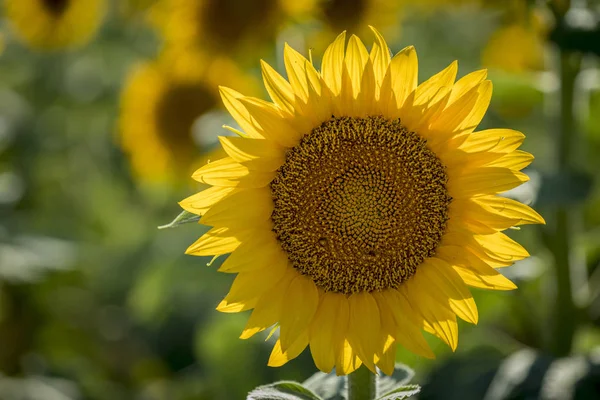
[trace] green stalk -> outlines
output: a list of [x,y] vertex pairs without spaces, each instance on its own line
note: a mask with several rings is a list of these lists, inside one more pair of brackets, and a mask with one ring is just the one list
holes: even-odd
[[[571,240],[574,236],[574,221],[577,211],[565,206],[557,206],[553,216],[555,224],[552,241],[552,250],[555,261],[556,293],[555,303],[556,309],[552,323],[552,328],[550,342],[550,350],[556,356],[564,356],[570,354],[577,321],[577,308],[574,302],[572,290],[572,271],[574,267],[571,255],[572,251],[572,245]],[[576,122],[574,112],[575,81],[581,66],[581,56],[561,49],[560,58],[560,77],[561,81],[560,100],[560,121],[556,151],[559,172],[571,170],[574,160],[574,151],[576,139]]]
[[364,366],[362,366],[354,372],[347,376],[348,384],[348,400],[374,400],[376,397],[376,376],[369,369]]

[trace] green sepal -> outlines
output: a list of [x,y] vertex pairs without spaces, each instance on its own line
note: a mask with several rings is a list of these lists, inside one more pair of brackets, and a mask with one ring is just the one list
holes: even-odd
[[292,381],[281,381],[259,387],[250,392],[247,397],[247,400],[324,400],[300,383]]
[[160,229],[175,228],[181,225],[189,223],[194,223],[199,221],[200,216],[189,212],[184,210],[168,224],[157,227]]

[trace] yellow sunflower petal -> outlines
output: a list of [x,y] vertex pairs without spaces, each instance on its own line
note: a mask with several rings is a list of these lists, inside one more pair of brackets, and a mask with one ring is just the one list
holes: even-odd
[[282,165],[285,160],[285,153],[284,149],[272,141],[261,139],[256,139],[220,136],[219,139],[222,146],[226,153],[235,161],[245,166],[250,170],[269,171],[275,171]]
[[474,300],[468,288],[464,284],[460,277],[452,268],[449,264],[441,259],[433,258],[429,258],[420,268],[418,273],[422,273],[426,282],[430,282],[435,289],[431,291],[435,294],[442,294],[449,303],[452,310],[462,319],[473,324],[477,324],[478,320],[478,311]]
[[352,98],[356,98],[360,92],[362,79],[365,67],[369,59],[369,55],[363,43],[356,35],[352,35],[349,40],[347,50],[346,49],[345,65],[348,72],[348,76],[350,80],[348,84],[351,90]]
[[281,340],[277,340],[275,344],[271,354],[268,362],[268,366],[273,367],[278,367],[283,365],[289,361],[295,358],[302,353],[303,350],[307,347],[308,343],[308,335],[307,330],[299,334],[294,342],[290,345],[286,351],[283,351],[281,344]]
[[292,48],[286,43],[284,47],[284,63],[288,79],[291,85],[292,89],[296,96],[306,103],[308,99],[308,87],[306,71],[305,69],[306,65],[306,58]]
[[376,365],[386,374],[391,375],[394,369],[396,350],[397,346],[395,340],[395,335],[398,329],[395,322],[393,314],[389,307],[387,300],[381,291],[375,291],[371,293],[376,302],[380,312],[381,328],[382,337],[384,341],[383,348],[377,355]]
[[404,288],[398,291],[394,289],[389,289],[383,292],[383,293],[393,314],[397,327],[395,334],[398,343],[410,351],[414,353],[433,360],[435,356],[421,332],[422,322],[422,317],[418,316],[403,293],[406,293]]
[[522,246],[502,232],[498,232],[488,235],[473,235],[473,237],[477,243],[489,253],[493,253],[507,259],[515,260],[515,261],[529,257],[529,253]]
[[377,304],[380,313],[381,329],[382,334],[385,338],[388,334],[392,335],[396,333],[397,327],[394,319],[394,315],[390,307],[386,297],[382,291],[372,291],[371,294],[375,300]]
[[[296,271],[287,267],[287,265],[279,263],[275,263],[260,270],[239,273],[234,280],[228,293],[223,300],[228,303],[235,303],[256,300],[265,292],[272,289],[277,282],[284,277],[285,274],[291,274]],[[222,311],[218,306],[217,310]]]
[[390,50],[384,38],[373,26],[368,27],[371,29],[375,36],[376,40],[372,48],[370,55],[370,59],[372,63],[373,67],[375,81],[376,81],[378,86],[380,86],[383,80],[386,73],[391,60]]
[[255,307],[256,303],[257,305],[258,298],[252,298],[252,299],[237,301],[229,301],[225,299],[220,302],[216,309],[221,312],[226,313],[236,313],[246,311]]
[[463,247],[468,250],[490,266],[495,268],[513,265],[512,264],[517,260],[512,256],[500,255],[486,249],[478,242],[474,238],[474,234],[463,230],[458,226],[452,226],[457,223],[452,224],[450,219],[448,232],[443,236],[441,243],[442,247],[447,245],[454,246]]
[[454,176],[450,176],[448,182],[448,191],[453,198],[462,198],[485,194],[493,194],[503,192],[512,189],[529,180],[528,176],[520,172],[511,170],[506,168],[484,167],[465,171],[462,175]]
[[491,81],[483,81],[478,87],[478,96],[475,105],[468,116],[463,121],[456,130],[457,133],[472,132],[479,124],[487,111],[492,95],[493,86]]
[[296,277],[290,284],[283,306],[283,313],[280,322],[280,339],[282,348],[285,352],[288,347],[292,345],[296,339],[299,333],[308,329],[319,304],[319,295],[317,287],[311,279],[298,273]]
[[445,306],[435,300],[432,296],[432,290],[427,286],[422,285],[420,280],[415,276],[408,281],[401,287],[406,287],[407,296],[410,300],[410,304],[421,314],[423,318],[431,327],[437,336],[445,342],[454,351],[458,344],[458,327],[455,314],[451,310],[449,305]]
[[264,330],[276,324],[281,318],[283,307],[282,305],[290,284],[294,276],[293,274],[285,274],[273,287],[269,292],[263,294],[258,300],[240,337],[242,339],[247,339],[251,337],[255,334]]
[[282,109],[292,114],[294,113],[294,108],[295,100],[294,93],[290,84],[267,63],[261,60],[261,69],[266,89],[274,103],[278,105]]
[[194,243],[188,247],[185,253],[192,255],[199,256],[220,255],[232,252],[241,244],[241,234],[234,234],[229,228],[219,227],[210,230]]
[[302,136],[300,132],[296,131],[293,126],[288,123],[282,116],[278,110],[270,103],[258,99],[246,97],[239,100],[246,108],[250,114],[253,122],[253,126],[260,132],[262,136],[279,144],[286,147],[292,147],[296,145]]
[[343,294],[329,292],[322,295],[319,306],[310,328],[310,349],[315,361],[315,365],[323,372],[328,373],[332,370],[336,362],[336,357],[335,350],[343,340],[346,333],[349,315],[348,302]]
[[230,194],[234,193],[241,190],[233,187],[222,187],[214,186],[192,195],[178,203],[185,210],[195,214],[202,215],[213,205]]
[[275,176],[275,171],[256,171],[253,173],[245,166],[236,162],[231,157],[227,157],[222,159],[208,163],[193,173],[192,177],[197,181],[215,186],[249,188],[258,188],[266,186]]
[[489,210],[500,214],[506,217],[514,218],[516,220],[520,220],[515,225],[530,224],[545,224],[544,218],[534,210],[528,206],[511,199],[495,196],[483,196],[472,199]]
[[395,365],[397,348],[397,344],[394,340],[393,337],[389,336],[384,346],[385,350],[384,351],[377,362],[377,367],[383,371],[387,375],[392,375],[394,371]]
[[454,215],[456,220],[460,220],[465,227],[473,233],[484,234],[489,234],[507,229],[520,223],[520,219],[511,218],[501,213],[496,212],[492,209],[487,208],[481,205],[477,200],[479,198],[454,199],[449,208],[452,215]]
[[246,97],[232,89],[220,86],[219,89],[223,103],[231,115],[243,130],[245,134],[252,138],[264,138],[261,133],[258,132],[253,125],[249,112],[239,100]]
[[509,168],[515,171],[519,171],[529,166],[534,159],[534,157],[532,154],[522,151],[518,150],[510,154],[504,156],[488,163],[484,166],[494,167],[498,167]]
[[230,273],[234,273],[254,271],[263,268],[276,262],[285,263],[285,255],[279,245],[275,236],[270,231],[250,236],[239,245],[233,253],[228,256],[219,269],[220,272]]
[[[417,88],[418,78],[418,62],[416,50],[413,46],[408,46],[395,55],[390,62],[389,68],[384,79],[384,83],[389,78],[393,97],[389,102],[387,115],[391,114],[393,110],[401,108],[404,104],[408,96]],[[382,88],[382,100],[384,95]]]
[[487,129],[470,134],[464,142],[460,145],[460,149],[469,152],[484,152],[505,153],[509,153],[517,149],[521,144],[525,137],[521,132],[508,129]]
[[344,30],[326,50],[323,56],[321,71],[324,80],[333,94],[335,95],[339,95],[341,88],[341,80],[345,54],[344,50],[345,48],[345,39],[346,33]]
[[[434,132],[452,132],[468,117],[476,103],[479,94],[477,85],[445,108],[435,120],[430,127],[430,130]],[[442,140],[446,138],[439,133],[438,133],[438,135]],[[450,92],[449,97],[450,99],[451,94]]]
[[471,268],[463,266],[452,266],[466,284],[472,287],[483,289],[503,291],[516,289],[517,287],[514,283],[492,268],[485,264],[486,269],[485,273],[480,270],[474,271],[474,268]]
[[491,290],[512,290],[516,288],[514,284],[494,269],[468,251],[457,246],[441,246],[437,251],[436,256],[442,258],[448,262],[460,276],[463,281],[468,285],[474,287]]
[[362,78],[360,91],[357,97],[358,112],[357,115],[363,116],[373,115],[375,112],[376,102],[374,101],[376,94],[376,90],[377,86],[374,73],[372,61],[368,58]]
[[364,364],[374,373],[376,373],[374,361],[374,357],[381,345],[380,341],[381,339],[380,328],[381,330],[380,316],[376,301],[368,292],[360,292],[354,294],[349,297],[349,317],[348,340],[351,346]]
[[487,70],[485,69],[472,72],[464,76],[455,83],[453,87],[449,102],[452,103],[457,99],[461,97],[473,88],[486,79],[487,75]]
[[[324,121],[330,119],[333,112],[332,93],[320,75],[308,61],[306,61],[307,64],[305,69],[307,73],[307,78],[309,93],[308,101],[306,105],[302,105],[301,112],[305,118],[311,122],[312,126],[318,126]],[[305,132],[309,130],[304,130]]]
[[441,95],[439,91],[440,87],[448,87],[449,91],[455,80],[458,68],[458,63],[454,60],[450,65],[421,84],[416,88],[414,102],[415,105],[425,104],[435,102],[436,98],[441,98]]
[[346,340],[340,344],[339,350],[336,351],[337,354],[336,359],[336,375],[347,375],[353,372],[360,367],[362,363],[359,357],[355,353],[347,340]]
[[[268,188],[260,188],[258,189],[249,189],[237,192],[230,195],[215,204],[204,214],[200,220],[201,224],[217,227],[228,227],[242,229],[251,229],[262,223],[265,224],[270,218],[273,208],[273,203],[271,193]],[[248,208],[246,204],[261,204],[261,206]]]

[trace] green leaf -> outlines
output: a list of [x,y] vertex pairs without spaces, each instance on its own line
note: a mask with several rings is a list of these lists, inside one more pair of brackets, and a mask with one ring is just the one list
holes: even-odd
[[386,393],[390,392],[395,389],[407,384],[414,376],[414,371],[407,366],[400,363],[396,363],[393,374],[390,376],[382,376],[378,379],[377,384],[377,393]]
[[419,385],[413,384],[415,385],[408,385],[399,387],[392,391],[387,393],[381,397],[376,400],[399,400],[406,399],[410,397],[419,393],[421,389]]
[[288,381],[281,381],[275,383],[262,386],[255,389],[248,394],[247,400],[322,400],[321,398],[298,382]]
[[325,400],[344,400],[346,397],[346,377],[342,376],[338,376],[333,372],[327,374],[320,372],[313,375],[302,384],[307,388],[311,390]]
[[168,224],[157,227],[160,229],[175,228],[181,225],[189,223],[198,222],[200,218],[200,216],[189,212],[184,210],[171,222]]

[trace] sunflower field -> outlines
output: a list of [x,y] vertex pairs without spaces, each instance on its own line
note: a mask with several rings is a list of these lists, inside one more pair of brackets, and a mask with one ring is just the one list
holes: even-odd
[[401,400],[586,400],[600,397],[600,0],[0,0],[0,400]]

